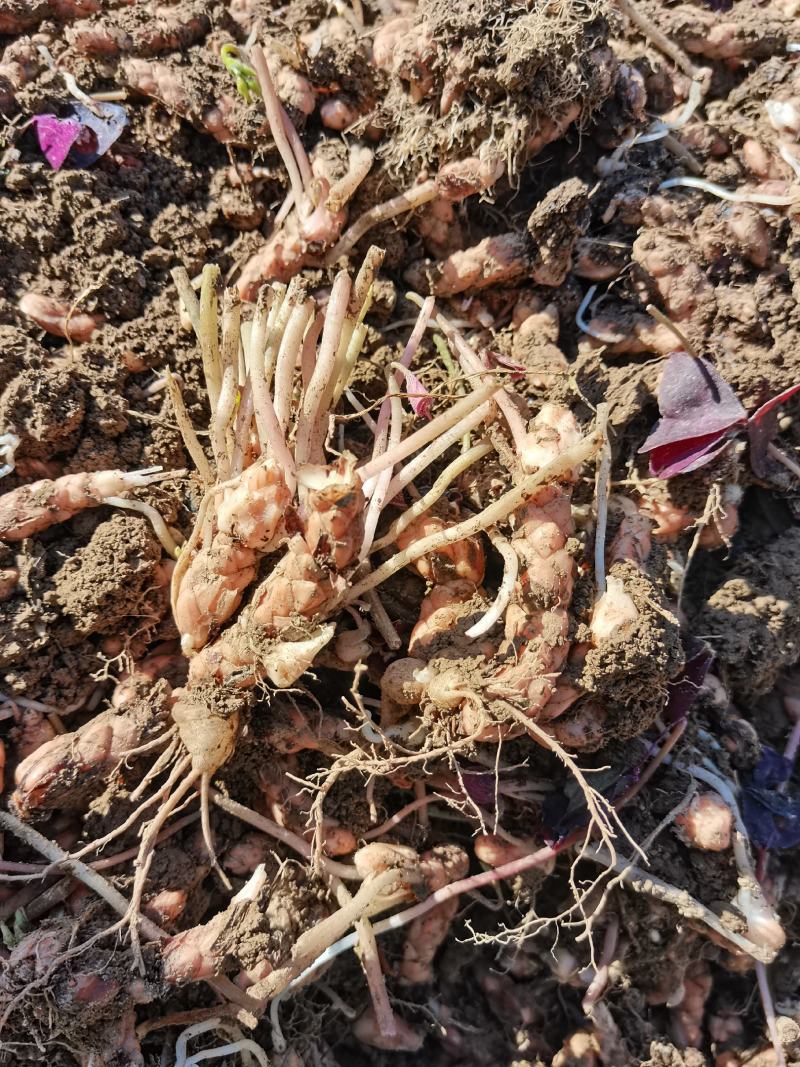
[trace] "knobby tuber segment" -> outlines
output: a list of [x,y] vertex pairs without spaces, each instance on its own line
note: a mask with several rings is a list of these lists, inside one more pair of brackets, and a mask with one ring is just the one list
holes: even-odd
[[31,1061],[66,1067],[190,1066],[208,1060],[300,1067],[430,1060],[445,1067],[791,1064],[800,1050],[793,947],[800,938],[793,853],[800,843],[800,675],[796,296],[800,110],[797,13],[791,3],[696,0],[661,10],[642,0],[515,0],[256,4],[248,0],[150,6],[45,0],[0,6],[0,111],[6,119],[0,175],[9,292],[0,302],[0,792],[0,1065]]

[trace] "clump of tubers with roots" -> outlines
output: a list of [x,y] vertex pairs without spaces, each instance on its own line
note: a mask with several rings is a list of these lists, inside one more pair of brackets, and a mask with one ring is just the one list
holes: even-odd
[[[147,516],[171,560],[171,610],[179,641],[142,659],[117,684],[110,709],[39,746],[15,767],[14,814],[0,813],[0,826],[46,859],[48,866],[8,861],[1,876],[26,880],[69,874],[101,897],[119,921],[92,932],[89,946],[125,928],[139,974],[114,986],[130,998],[113,1039],[136,1045],[130,1004],[189,982],[207,982],[224,1006],[182,1018],[175,1060],[188,1064],[187,1042],[215,1029],[233,1039],[213,1054],[266,1056],[228,1017],[252,1027],[268,1012],[273,1052],[289,1056],[279,1022],[282,1001],[317,978],[341,952],[357,949],[371,1001],[352,1027],[359,1041],[380,1049],[417,1052],[424,1038],[393,1006],[385,977],[406,988],[428,983],[463,896],[507,879],[530,907],[518,925],[475,938],[520,946],[548,928],[585,928],[592,958],[575,980],[586,985],[584,1009],[596,1009],[620,949],[618,914],[603,912],[621,884],[674,906],[718,947],[765,967],[784,943],[784,933],[757,875],[738,799],[722,769],[696,748],[673,755],[686,726],[686,712],[670,717],[667,708],[685,667],[678,623],[644,508],[610,488],[611,455],[605,403],[583,427],[564,401],[532,406],[513,386],[514,375],[432,297],[407,296],[420,310],[399,358],[381,367],[387,385],[372,406],[360,402],[353,385],[371,342],[367,321],[384,252],[372,246],[357,271],[335,270],[370,227],[427,203],[449,205],[495,185],[503,169],[498,159],[467,157],[365,214],[347,230],[345,206],[373,164],[369,149],[352,149],[346,178],[331,184],[321,159],[310,162],[277,97],[264,54],[252,52],[272,135],[290,174],[292,189],[267,246],[248,263],[236,289],[221,288],[218,268],[208,265],[195,285],[183,268],[173,272],[183,312],[196,334],[210,416],[203,432],[191,422],[177,376],[165,375],[177,424],[196,472],[183,500],[195,516],[185,541],[149,504],[126,496],[177,473],[102,471],[33,482],[0,497],[0,541],[19,543],[94,506],[124,507]],[[726,920],[686,891],[637,865],[645,850],[629,831],[622,810],[663,764],[686,774],[693,790],[670,817],[686,847],[729,855],[737,880]],[[188,916],[186,895],[148,894],[161,842],[199,818],[200,832],[189,846],[201,879],[213,869],[226,905],[204,921]],[[81,957],[62,925],[47,943],[40,929],[20,938],[10,959],[35,975],[22,991],[1,985],[5,1024],[32,989]],[[109,781],[126,783],[128,805],[100,835],[56,845],[29,825],[56,813],[84,813]],[[595,785],[593,753],[634,737],[644,738],[643,751],[624,789]],[[414,812],[423,823],[434,800],[446,805],[469,834],[420,850],[401,824]],[[562,852],[570,857],[567,902],[557,915],[536,916],[534,872],[551,872]],[[538,768],[578,796],[574,822],[549,826],[543,811],[551,783],[514,777],[519,766]],[[430,395],[411,369],[430,333],[448,361],[447,395]],[[329,810],[338,783],[353,774],[363,783],[370,824],[352,827]],[[382,41],[386,65],[398,40],[401,56],[423,61],[421,27],[403,18]],[[683,1027],[693,1025],[700,979],[687,967],[683,1001],[672,988],[662,1002],[681,1006]],[[250,829],[217,853],[211,807]],[[135,868],[124,895],[99,871],[130,858]],[[394,969],[381,955],[376,936],[404,929]],[[442,99],[444,118],[466,92],[465,66]],[[315,902],[299,919],[291,904],[299,876]],[[137,847],[110,857],[99,853],[138,829]],[[80,972],[76,995],[98,1005],[102,993]],[[403,600],[413,619],[394,620],[387,598]],[[602,953],[596,958],[591,934],[597,920],[606,926]],[[526,821],[524,836],[502,825],[508,811]],[[186,681],[173,688],[165,676],[182,659]],[[479,260],[468,255],[459,268],[470,285]],[[600,869],[589,880],[575,875],[579,862]],[[523,763],[504,762],[507,741]],[[385,797],[414,792],[399,808]],[[307,864],[297,877],[287,854]],[[388,818],[378,818],[380,784]]]
[[[188,671],[187,684],[171,690],[162,679],[157,711],[134,696],[136,672],[119,686],[114,710],[39,748],[17,768],[14,802],[22,817],[33,820],[65,802],[65,782],[79,773],[100,781],[123,761],[156,753],[156,759],[131,794],[132,811],[108,833],[58,861],[84,873],[83,857],[108,845],[157,809],[141,832],[130,899],[113,897],[143,975],[149,970],[139,938],[158,939],[167,983],[208,980],[238,959],[247,993],[217,988],[251,1020],[353,943],[357,942],[373,1004],[356,1028],[363,1041],[383,1047],[419,1047],[419,1037],[391,1008],[375,941],[376,932],[409,924],[399,977],[409,983],[429,981],[432,959],[449,931],[459,893],[546,864],[575,838],[539,850],[484,832],[475,849],[488,871],[469,877],[469,858],[461,848],[446,846],[422,854],[391,841],[391,826],[428,802],[423,778],[417,800],[372,832],[350,863],[329,859],[322,848],[325,798],[342,774],[388,775],[407,788],[409,770],[421,760],[453,765],[453,752],[481,754],[482,746],[524,735],[559,759],[585,796],[588,821],[601,840],[592,855],[619,869],[615,840],[624,830],[613,804],[590,783],[573,753],[596,749],[615,733],[605,702],[585,680],[585,664],[625,645],[660,588],[648,573],[649,525],[632,501],[613,498],[609,508],[605,414],[584,434],[569,409],[549,402],[535,413],[449,319],[426,298],[399,362],[386,369],[387,388],[374,417],[360,408],[372,444],[361,458],[347,448],[342,411],[368,333],[365,323],[383,253],[372,247],[354,279],[343,269],[334,276],[325,304],[300,278],[263,287],[248,321],[235,291],[218,292],[218,269],[205,267],[198,296],[184,270],[174,271],[180,298],[197,336],[209,404],[210,459],[187,415],[178,382],[168,377],[175,415],[202,488],[193,529],[181,547],[151,513],[167,550],[178,557],[172,573],[172,609]],[[321,921],[297,934],[289,950],[252,964],[234,947],[214,948],[233,917],[269,909],[263,850],[242,846],[230,873],[253,873],[223,915],[166,939],[141,913],[157,842],[196,790],[208,863],[231,891],[212,839],[210,801],[311,860],[337,906]],[[311,804],[294,801],[312,820],[306,830],[277,806],[275,822],[212,789],[213,779],[235,755],[257,687],[273,691],[306,691],[304,674],[330,666],[353,673],[353,704],[345,700],[342,715],[359,711],[363,726],[348,736],[328,713],[316,730],[298,709],[276,743],[284,753],[315,749],[330,754]],[[3,538],[12,542],[103,503],[149,508],[118,496],[163,474],[104,472],[25,486],[0,498]],[[467,390],[421,425],[403,408],[403,388],[421,389],[409,370],[427,329],[436,329],[455,355]],[[428,583],[406,648],[378,594],[381,584],[410,567]],[[595,460],[599,461],[597,512],[577,537],[571,495]],[[593,543],[595,594],[581,626],[571,607],[579,562]],[[374,719],[358,691],[359,678],[374,651],[385,661]],[[483,504],[479,461],[492,454],[497,460],[492,498]],[[469,801],[460,774],[439,771],[461,811]],[[654,697],[658,718],[665,684],[681,662],[666,655]],[[487,555],[493,548],[503,568],[493,594],[487,586]],[[780,928],[759,896],[759,920],[775,944]],[[462,486],[460,515],[443,511],[442,500],[454,485]],[[421,896],[407,911],[373,925],[369,916]],[[678,627],[664,606],[657,616],[665,646]],[[581,915],[592,890],[578,889],[566,915]],[[358,840],[342,826],[338,851],[353,852]],[[262,728],[271,736],[271,705],[261,705]],[[604,529],[610,515],[617,528],[607,547]]]

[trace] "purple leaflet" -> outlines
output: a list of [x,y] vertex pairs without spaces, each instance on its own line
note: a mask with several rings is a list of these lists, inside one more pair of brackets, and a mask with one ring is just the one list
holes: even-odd
[[792,762],[765,745],[760,761],[751,773],[744,778],[742,792],[742,816],[751,839],[757,846],[769,849],[782,849],[793,848],[800,844],[800,797],[778,791],[790,780],[793,768]]
[[35,128],[40,149],[50,165],[54,170],[58,170],[63,164],[73,145],[79,137],[81,132],[81,126],[79,121],[72,118],[60,119],[52,114],[34,115],[31,121]]
[[433,397],[427,390],[418,377],[400,363],[394,363],[394,368],[404,376],[410,406],[414,414],[418,417],[430,420]]
[[524,379],[526,369],[524,365],[494,350],[484,352],[485,360],[491,368],[499,366],[512,370],[511,381],[518,381]]
[[678,350],[667,359],[659,386],[658,401],[661,417],[639,452],[650,453],[650,472],[657,477],[670,477],[695,470],[709,463],[726,447],[728,435],[747,421],[746,412],[733,390],[706,360]]
[[80,136],[73,150],[73,156],[78,166],[87,166],[106,153],[119,137],[128,123],[127,113],[122,106],[111,103],[97,103],[95,106],[99,114],[94,114],[88,107],[77,103],[72,105],[72,110],[82,127]]
[[663,714],[664,721],[671,726],[686,718],[698,695],[700,688],[713,661],[714,656],[709,647],[695,638],[690,637],[683,640],[686,657],[685,665],[680,675],[668,683],[668,698]]
[[750,465],[758,478],[768,479],[768,467],[767,454],[768,446],[778,434],[778,407],[800,391],[800,383],[787,388],[760,406],[748,420],[747,426],[750,448]]
[[463,771],[461,776],[464,788],[472,800],[479,806],[491,810],[495,809],[496,789],[495,775],[491,772],[483,771],[474,772]]
[[[549,844],[557,842],[573,831],[588,824],[589,818],[585,796],[580,786],[574,778],[569,777],[560,790],[547,794],[541,808],[542,832]],[[646,760],[646,753],[640,750],[640,759],[633,770],[618,763],[606,769],[592,772],[591,781],[594,788],[611,802],[639,777],[641,764]]]
[[[663,715],[666,722],[671,728],[687,717],[713,660],[713,654],[707,646],[695,638],[684,639],[686,661],[682,672],[668,684],[668,699]],[[569,779],[561,790],[548,794],[542,806],[542,819],[547,839],[556,842],[572,831],[588,823],[588,811],[584,794],[574,779]],[[633,763],[593,773],[592,784],[610,803],[615,803],[633,785],[638,781],[646,767],[660,750],[667,735],[663,734],[653,742],[638,741],[639,751]]]

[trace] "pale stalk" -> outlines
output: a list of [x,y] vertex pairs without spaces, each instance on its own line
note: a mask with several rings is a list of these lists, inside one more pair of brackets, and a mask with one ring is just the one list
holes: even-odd
[[428,203],[438,195],[436,182],[431,179],[363,213],[359,218],[340,238],[334,247],[326,254],[325,261],[326,266],[332,266],[343,256],[349,253],[352,248],[369,229],[383,222]]
[[325,396],[328,389],[333,390],[332,378],[339,344],[342,325],[346,314],[351,285],[350,278],[346,271],[340,271],[337,275],[332,288],[324,323],[317,362],[304,395],[298,420],[295,450],[298,466],[315,459],[311,454],[312,439],[317,422],[325,413]]
[[285,112],[276,92],[263,49],[257,45],[251,49],[250,55],[261,89],[271,134],[288,174],[296,208],[300,215],[306,192],[298,162],[291,145],[284,123]]
[[465,636],[471,639],[475,639],[489,632],[500,619],[511,601],[513,594],[519,570],[519,557],[513,547],[495,531],[487,531],[493,545],[504,560],[504,571],[502,580],[494,601],[484,615],[471,627],[465,631]]
[[274,395],[274,405],[276,417],[283,435],[287,432],[291,414],[294,374],[302,347],[303,336],[314,312],[313,301],[307,300],[294,307],[291,313],[282,339],[275,366]]
[[[362,544],[358,558],[363,561],[369,553],[382,509],[386,500],[392,477],[392,468],[388,467],[379,474],[366,511]],[[390,429],[378,426],[373,457],[386,449],[387,445],[389,449],[395,448],[401,439],[403,418],[402,407],[395,375],[392,371],[386,371],[387,383],[391,413]]]
[[211,412],[216,411],[221,385],[221,374],[218,331],[218,313],[217,284],[220,273],[216,265],[207,264],[203,267],[200,295],[200,329],[199,340]]
[[456,402],[453,406],[407,437],[391,452],[387,452],[359,468],[358,471],[363,483],[387,467],[391,467],[430,443],[451,427],[459,423],[466,416],[470,414],[483,403],[493,398],[498,391],[496,384],[482,387]]
[[457,444],[461,438],[476,428],[492,414],[492,402],[486,401],[457,423],[444,432],[395,475],[388,488],[387,499],[391,500],[435,460],[450,448]]
[[385,535],[373,543],[371,551],[375,552],[394,543],[403,531],[421,515],[431,508],[444,494],[455,479],[476,462],[493,451],[493,445],[489,442],[481,442],[463,453],[448,465],[436,480],[431,488],[394,521]]
[[574,468],[579,466],[595,454],[602,442],[601,435],[596,431],[566,450],[538,471],[523,478],[518,485],[505,493],[480,513],[453,526],[417,541],[392,557],[364,579],[354,584],[334,610],[343,604],[351,602],[389,578],[403,568],[430,552],[472,536],[502,522],[528,499],[540,486],[559,479]]
[[179,385],[168,368],[165,372],[169,394],[172,402],[176,420],[183,442],[201,478],[206,486],[212,485],[215,479],[206,456],[192,425],[185,407]]

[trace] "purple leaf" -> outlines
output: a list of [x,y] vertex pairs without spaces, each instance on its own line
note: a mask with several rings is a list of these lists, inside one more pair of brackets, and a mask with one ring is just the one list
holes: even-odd
[[[713,660],[713,654],[707,646],[695,638],[686,638],[684,642],[686,660],[682,673],[668,684],[668,699],[663,713],[665,722],[671,727],[686,718],[699,693],[702,684]],[[572,778],[561,789],[547,795],[542,806],[542,821],[548,840],[558,841],[572,831],[588,823],[588,810],[583,792]],[[609,802],[614,803],[634,784],[639,780],[646,766],[658,752],[666,736],[662,737],[642,748],[635,762],[593,773],[592,784]]]
[[742,792],[742,816],[751,839],[758,847],[783,849],[792,848],[800,844],[800,799],[790,794],[779,792],[779,788],[786,785],[790,778],[793,770],[792,762],[766,746],[761,759],[754,769],[744,780]]
[[686,718],[698,695],[702,684],[714,659],[713,653],[709,647],[698,640],[692,637],[684,639],[684,647],[686,655],[686,662],[680,675],[668,683],[668,699],[663,714],[664,721],[671,726]]
[[[541,807],[542,829],[548,842],[557,842],[574,830],[587,825],[589,817],[585,794],[575,779],[570,777],[559,790],[547,794]],[[611,801],[638,778],[640,771],[638,767],[632,772],[629,768],[617,764],[593,772],[591,778],[593,787],[607,799]],[[634,778],[628,777],[633,773]]]
[[52,114],[35,115],[31,120],[36,129],[39,146],[43,154],[53,169],[58,170],[63,164],[70,150],[80,135],[81,129],[80,122],[73,118],[61,119]]
[[727,448],[728,440],[725,435],[721,440],[718,432],[701,437],[688,439],[653,449],[650,455],[650,471],[655,477],[666,478],[696,470],[708,464]]
[[407,368],[400,363],[392,364],[398,372],[402,374],[405,380],[409,403],[415,415],[425,419],[430,419],[433,397],[418,378]]
[[518,381],[524,379],[526,369],[524,365],[496,351],[492,350],[485,353],[486,361],[490,367],[501,366],[512,370],[511,381]]
[[491,772],[467,772],[462,772],[462,779],[465,790],[469,796],[478,806],[493,810],[495,806],[496,790],[495,775]]
[[87,166],[106,153],[120,136],[128,122],[127,113],[122,106],[110,103],[99,103],[95,105],[99,114],[95,114],[87,107],[77,103],[71,108],[82,126],[80,137],[73,150],[73,155],[80,166]]
[[732,389],[707,360],[679,351],[672,354],[666,362],[659,388],[658,401],[661,417],[639,452],[651,454],[651,471],[656,476],[667,477],[697,469],[711,462],[725,447],[725,439],[730,432],[747,421],[745,409]]
[[800,383],[787,388],[763,404],[750,416],[747,426],[750,448],[750,464],[757,477],[768,478],[768,469],[767,452],[768,446],[778,434],[778,407],[800,391]]

